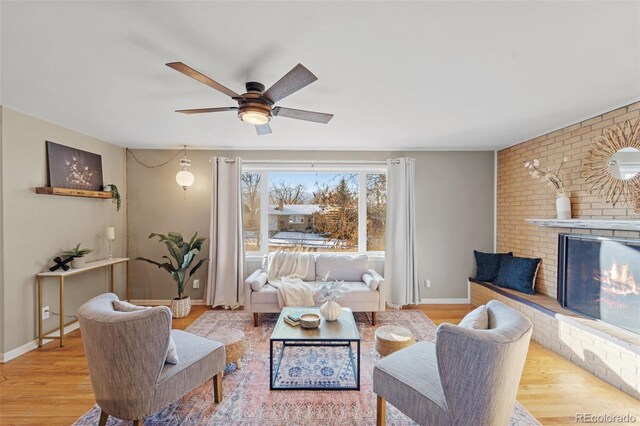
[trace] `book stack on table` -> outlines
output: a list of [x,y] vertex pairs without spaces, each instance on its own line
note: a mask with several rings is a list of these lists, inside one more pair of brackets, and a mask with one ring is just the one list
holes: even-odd
[[304,311],[297,311],[287,315],[284,317],[284,321],[288,324],[292,326],[299,326],[300,324],[300,317],[306,312]]

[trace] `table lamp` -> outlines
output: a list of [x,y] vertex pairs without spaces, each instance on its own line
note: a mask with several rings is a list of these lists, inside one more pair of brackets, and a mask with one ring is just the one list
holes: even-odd
[[106,237],[109,242],[109,257],[110,261],[113,258],[112,253],[112,241],[115,240],[115,228],[113,227],[107,227],[106,230]]

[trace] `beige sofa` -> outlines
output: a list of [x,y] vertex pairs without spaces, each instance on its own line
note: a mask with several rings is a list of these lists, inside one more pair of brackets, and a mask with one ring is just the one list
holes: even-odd
[[[376,312],[385,310],[385,302],[382,290],[385,284],[382,276],[368,266],[368,256],[362,255],[312,254],[304,281],[314,286],[319,284],[325,274],[329,273],[329,280],[343,280],[346,291],[337,301],[341,306],[350,308],[354,312],[364,312],[371,313],[371,321],[375,326],[375,316]],[[245,280],[244,287],[245,311],[254,313],[254,325],[257,327],[260,313],[276,313],[281,311],[278,301],[276,288],[268,284],[268,263],[267,256],[264,257],[262,267],[255,271]]]

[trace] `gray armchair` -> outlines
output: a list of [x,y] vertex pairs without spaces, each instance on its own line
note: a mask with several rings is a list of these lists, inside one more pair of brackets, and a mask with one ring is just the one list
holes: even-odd
[[491,426],[508,425],[513,413],[515,400],[532,332],[532,326],[529,320],[519,312],[497,301],[487,303],[489,318],[489,329],[482,330],[465,328],[450,324],[442,324],[438,327],[435,343],[421,342],[385,357],[376,364],[373,374],[373,389],[377,396],[377,425],[385,425],[386,400],[420,425],[464,425]]
[[[118,299],[116,295],[108,293],[93,298],[80,307],[78,314],[84,347],[87,358],[91,380],[97,403],[101,409],[100,425],[105,425],[109,415],[122,419],[134,420],[134,425],[141,424],[143,417],[176,400],[189,391],[213,377],[215,402],[220,402],[222,398],[222,374],[225,364],[225,348],[221,343],[178,330],[171,330],[172,315],[169,308],[162,306],[131,312],[114,311],[112,302]],[[175,340],[179,364],[165,363],[170,335]]]

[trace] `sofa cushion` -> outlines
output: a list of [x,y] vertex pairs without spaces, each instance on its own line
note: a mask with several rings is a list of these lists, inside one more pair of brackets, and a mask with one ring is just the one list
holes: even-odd
[[528,294],[535,294],[534,290],[535,280],[541,259],[537,258],[505,257],[502,258],[497,276],[494,281],[495,285],[512,289]]
[[489,323],[488,312],[485,305],[482,305],[475,309],[469,313],[462,319],[458,325],[462,327],[474,329],[489,329]]
[[[346,292],[335,301],[339,304],[345,304],[346,307],[350,303],[378,303],[379,295],[377,291],[373,291],[364,283],[360,281],[355,282],[344,282],[342,286]],[[251,304],[274,304],[278,306],[277,289],[270,285],[266,285],[258,291],[251,293]],[[316,287],[320,283],[316,282],[311,282],[309,283],[312,287]]]
[[362,280],[362,276],[366,273],[368,266],[368,260],[367,255],[327,255],[321,254],[316,257],[315,268],[315,281],[321,281],[326,274],[329,273],[329,280],[342,280],[350,282],[357,282]]

